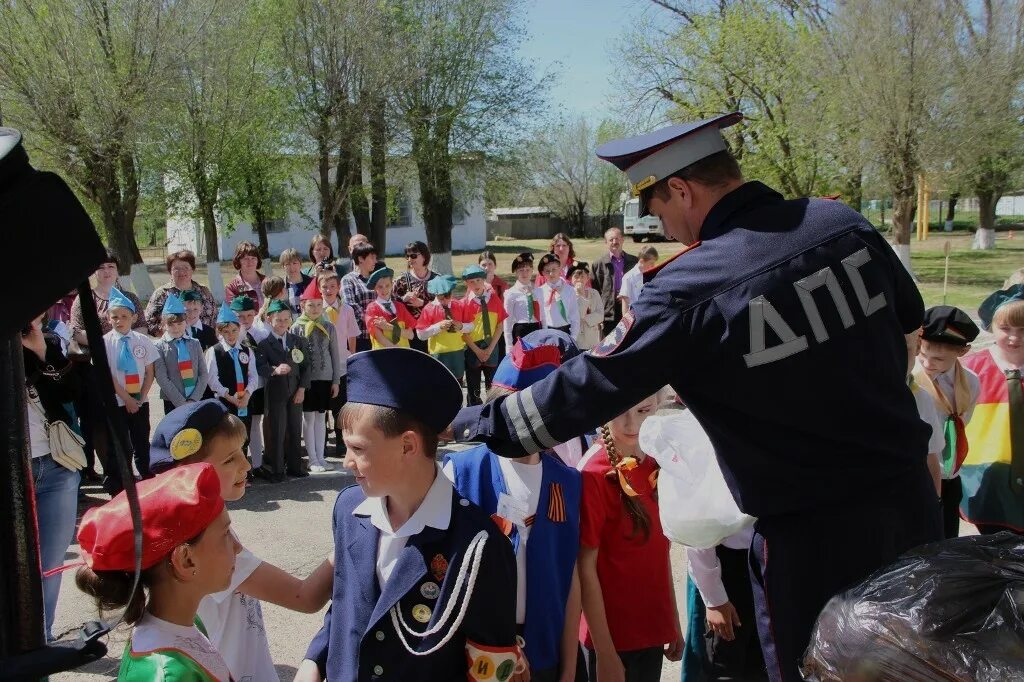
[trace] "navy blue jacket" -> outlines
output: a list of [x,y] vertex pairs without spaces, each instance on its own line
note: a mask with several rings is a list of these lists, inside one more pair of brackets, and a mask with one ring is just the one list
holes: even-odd
[[884,239],[860,214],[836,201],[812,199],[788,200],[761,183],[750,181],[723,197],[710,211],[700,231],[700,242],[652,272],[638,300],[616,330],[595,349],[568,362],[542,381],[499,402],[461,411],[454,428],[459,439],[485,441],[502,456],[516,456],[554,446],[613,418],[669,382],[692,410],[713,441],[726,479],[742,511],[764,517],[840,505],[853,498],[863,499],[877,482],[925,475],[928,428],[920,419],[905,381],[908,361],[904,335],[920,327],[924,305],[915,284]]
[[[515,558],[508,540],[482,510],[453,493],[450,526],[444,531],[429,527],[409,538],[382,592],[375,574],[379,532],[367,518],[351,513],[366,497],[357,485],[340,492],[334,508],[335,572],[331,605],[326,614],[323,626],[309,646],[305,658],[317,662],[322,677],[333,682],[376,680],[466,681],[468,667],[465,647],[467,639],[484,646],[513,647],[516,643],[515,605],[516,599]],[[432,655],[411,656],[399,640],[388,611],[397,604],[406,623],[422,632],[434,626],[450,599],[466,548],[481,530],[488,534],[477,578],[464,620],[448,643]],[[447,634],[447,629],[423,639],[403,634],[411,647],[420,651],[430,649]],[[416,621],[412,609],[426,605],[432,613],[428,625]],[[447,564],[442,580],[435,577],[439,557]],[[439,584],[440,592],[431,598],[430,588]]]
[[[582,485],[580,473],[564,464],[557,456],[542,453],[541,488],[534,522],[530,527],[526,565],[526,619],[524,625],[524,652],[532,670],[547,670],[559,666],[561,658],[560,644],[565,620],[565,612],[579,545],[579,521]],[[445,461],[453,464],[456,491],[490,514],[497,513],[499,493],[509,493],[497,456],[484,446],[445,455]],[[519,534],[513,529],[511,536],[513,549],[518,550]]]

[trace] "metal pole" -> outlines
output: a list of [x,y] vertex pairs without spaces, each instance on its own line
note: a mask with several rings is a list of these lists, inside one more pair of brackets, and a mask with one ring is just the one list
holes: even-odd
[[0,393],[0,423],[4,428],[3,444],[0,453],[0,519],[5,519],[7,523],[0,523],[0,628],[0,659],[39,649],[45,645],[42,589],[33,485],[31,473],[26,419],[25,382],[22,346],[19,333],[0,340],[0,385],[8,388]]

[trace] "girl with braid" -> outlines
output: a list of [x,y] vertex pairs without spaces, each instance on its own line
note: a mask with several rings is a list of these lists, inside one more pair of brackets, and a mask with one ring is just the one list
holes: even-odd
[[657,410],[658,396],[650,397],[598,429],[599,438],[578,465],[582,475],[582,505],[580,517],[580,550],[577,564],[582,588],[583,619],[579,635],[585,648],[591,682],[657,682],[661,678],[662,657],[675,661],[681,658],[683,645],[672,579],[668,540],[663,536],[657,505],[656,489],[659,466],[639,449],[639,430],[645,418]]

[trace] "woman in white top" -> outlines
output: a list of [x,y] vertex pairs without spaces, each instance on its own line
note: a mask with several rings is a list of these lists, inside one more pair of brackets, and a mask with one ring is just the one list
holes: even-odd
[[555,254],[546,254],[540,259],[539,269],[546,282],[535,290],[535,296],[540,302],[542,325],[546,328],[557,329],[568,334],[575,340],[579,333],[580,320],[578,310],[578,298],[575,290],[561,277],[561,265]]

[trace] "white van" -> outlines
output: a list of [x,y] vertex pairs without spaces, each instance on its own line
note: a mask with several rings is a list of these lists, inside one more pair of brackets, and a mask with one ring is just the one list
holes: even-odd
[[630,198],[623,203],[623,231],[626,236],[631,236],[634,242],[642,242],[645,237],[655,241],[665,241],[665,234],[660,219],[651,215],[638,218],[639,208],[639,198]]

